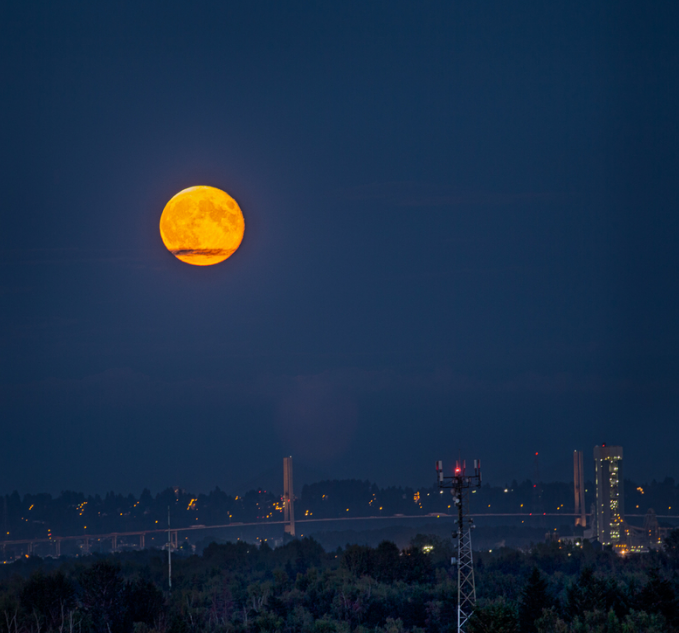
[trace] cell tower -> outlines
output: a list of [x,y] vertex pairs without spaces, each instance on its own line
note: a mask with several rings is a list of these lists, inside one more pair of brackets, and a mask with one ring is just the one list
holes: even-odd
[[481,487],[481,475],[480,460],[474,460],[474,475],[466,475],[466,462],[456,462],[453,476],[444,476],[442,461],[436,461],[436,467],[439,488],[446,488],[451,489],[454,503],[457,507],[458,516],[457,523],[457,532],[453,532],[453,539],[457,539],[457,558],[452,560],[453,564],[457,564],[458,574],[457,621],[457,633],[466,633],[468,622],[473,612],[476,600],[471,538],[471,530],[474,526],[473,521],[469,514],[470,491],[472,487]]

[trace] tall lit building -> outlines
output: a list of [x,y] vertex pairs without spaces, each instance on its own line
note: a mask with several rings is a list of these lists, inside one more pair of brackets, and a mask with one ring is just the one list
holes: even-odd
[[596,480],[596,515],[597,537],[601,545],[617,545],[624,537],[623,523],[624,519],[622,462],[623,450],[620,446],[603,446],[595,446],[594,453]]

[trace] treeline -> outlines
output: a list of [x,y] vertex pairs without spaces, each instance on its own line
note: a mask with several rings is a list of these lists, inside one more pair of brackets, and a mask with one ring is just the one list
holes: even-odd
[[[375,548],[353,545],[328,553],[313,539],[295,540],[276,549],[244,543],[210,544],[201,556],[177,557],[173,562],[172,591],[168,585],[167,559],[161,551],[148,551],[56,561],[31,558],[0,567],[0,633],[406,633],[452,633],[456,627],[456,569],[449,564],[452,542],[420,534],[402,551],[387,541]],[[679,529],[667,538],[664,551],[621,557],[611,551],[558,543],[538,544],[526,552],[505,549],[476,555],[477,607],[470,625],[470,633],[676,633],[679,629]]]
[[471,622],[470,632],[565,633],[671,633],[679,631],[679,530],[673,530],[665,540],[663,550],[647,554],[622,557],[612,552],[610,548],[595,550],[587,540],[582,547],[555,542],[537,545],[525,554],[510,550],[503,550],[492,556],[479,559],[479,602]]
[[[243,495],[231,496],[217,488],[207,494],[194,494],[178,488],[170,488],[154,495],[145,489],[139,497],[112,493],[90,496],[68,491],[55,498],[48,494],[26,495],[22,497],[16,492],[1,499],[0,517],[3,522],[3,540],[12,540],[147,530],[166,527],[167,509],[171,508],[173,526],[180,528],[201,525],[281,521],[283,515],[281,497],[265,490],[252,490]],[[424,488],[392,487],[381,488],[369,481],[351,480],[332,480],[304,486],[296,505],[296,518],[329,518],[452,513],[450,495],[433,486]],[[529,480],[520,483],[515,481],[505,487],[486,484],[472,494],[471,507],[474,513],[573,513],[573,492],[571,483],[534,484]],[[628,514],[643,514],[651,507],[659,514],[679,514],[679,487],[671,477],[661,482],[639,485],[629,480],[625,480],[625,509]],[[594,499],[594,487],[587,484],[587,508]]]

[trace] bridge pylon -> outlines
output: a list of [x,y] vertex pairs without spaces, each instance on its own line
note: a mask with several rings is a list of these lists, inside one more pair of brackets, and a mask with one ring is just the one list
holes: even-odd
[[294,502],[295,498],[293,488],[293,467],[292,456],[283,459],[284,481],[283,505],[285,526],[284,527],[284,532],[294,537],[295,533]]

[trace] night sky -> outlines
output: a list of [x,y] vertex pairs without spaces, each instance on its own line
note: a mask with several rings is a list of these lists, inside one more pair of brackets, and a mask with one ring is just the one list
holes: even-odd
[[[275,467],[290,453],[307,477],[368,478],[381,485],[433,483],[435,459],[482,458],[486,479],[495,485],[532,476],[535,450],[544,480],[570,480],[573,449],[585,450],[586,474],[592,473],[592,447],[601,442],[624,445],[626,476],[641,480],[679,475],[679,212],[679,4],[668,2],[262,2],[5,2],[0,10],[1,120],[0,492],[157,491],[173,484],[193,491],[230,490]],[[164,248],[157,226],[164,206],[175,193],[198,183],[222,188],[237,200],[246,219],[245,239],[234,257],[207,269],[183,264]]]

